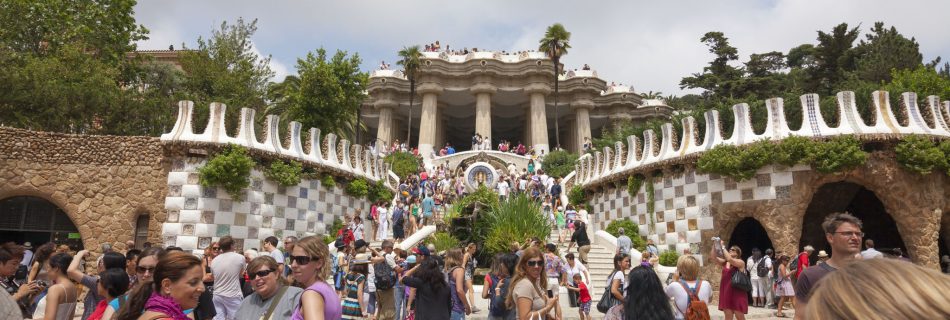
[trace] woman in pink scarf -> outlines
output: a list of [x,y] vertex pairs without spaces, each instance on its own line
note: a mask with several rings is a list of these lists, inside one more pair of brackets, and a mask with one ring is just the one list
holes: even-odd
[[129,294],[128,301],[119,311],[118,320],[154,320],[158,319],[185,320],[190,320],[183,311],[197,307],[199,297],[205,288],[202,282],[203,272],[200,259],[192,255],[181,252],[170,252],[160,257],[151,281],[146,282],[136,288]]

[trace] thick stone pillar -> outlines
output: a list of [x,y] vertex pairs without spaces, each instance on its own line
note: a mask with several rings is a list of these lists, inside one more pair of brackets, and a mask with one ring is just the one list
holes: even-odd
[[393,119],[393,112],[396,105],[393,104],[379,102],[375,106],[379,113],[377,133],[377,141],[375,141],[377,146],[385,145],[386,146],[391,145],[393,141],[394,126]]
[[582,149],[585,141],[585,139],[591,139],[591,130],[589,114],[594,105],[592,101],[588,100],[583,100],[581,101],[576,101],[571,105],[574,110],[575,122],[575,127],[574,136],[576,140],[572,142],[578,152]]
[[440,86],[430,83],[426,83],[419,86],[418,90],[422,96],[422,112],[420,117],[419,142],[418,146],[420,155],[425,159],[431,159],[433,153],[436,137],[438,106],[438,96],[442,90]]
[[493,93],[497,91],[497,89],[489,84],[479,83],[472,87],[471,91],[474,93],[476,100],[476,119],[475,132],[484,137],[490,137],[492,134],[491,124],[492,119],[491,114],[491,98]]
[[530,99],[530,108],[529,115],[531,138],[530,144],[539,155],[549,153],[548,135],[547,124],[545,97],[550,91],[547,85],[533,84],[528,86],[525,90],[529,95]]

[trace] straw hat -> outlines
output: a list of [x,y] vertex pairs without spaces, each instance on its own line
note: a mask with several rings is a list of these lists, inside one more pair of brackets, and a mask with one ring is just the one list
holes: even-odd
[[370,255],[367,253],[362,253],[356,255],[353,261],[354,264],[369,264],[370,260]]
[[820,250],[818,254],[819,259],[820,258],[824,258],[828,257],[828,255],[826,251],[822,250]]

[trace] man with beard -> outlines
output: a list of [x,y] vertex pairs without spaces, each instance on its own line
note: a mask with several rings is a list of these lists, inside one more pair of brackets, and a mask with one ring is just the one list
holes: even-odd
[[800,274],[795,287],[795,319],[802,319],[811,293],[820,282],[823,277],[855,261],[855,256],[861,252],[863,236],[862,223],[859,219],[848,213],[831,213],[821,225],[826,234],[826,239],[831,247],[832,257],[825,263],[805,270]]

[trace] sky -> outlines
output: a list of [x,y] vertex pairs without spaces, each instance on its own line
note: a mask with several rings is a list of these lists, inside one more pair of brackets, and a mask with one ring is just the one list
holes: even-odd
[[701,71],[713,57],[699,40],[708,31],[722,31],[739,51],[742,62],[752,53],[787,50],[804,43],[816,44],[817,30],[829,31],[841,21],[857,27],[865,34],[877,20],[895,28],[904,35],[917,38],[926,63],[939,56],[950,60],[950,28],[946,27],[950,1],[805,0],[713,1],[461,1],[355,1],[246,1],[240,0],[214,1],[141,0],[135,8],[135,20],[150,30],[149,39],[137,42],[140,50],[167,49],[169,45],[195,47],[199,36],[206,38],[223,22],[257,19],[257,32],[252,38],[255,50],[272,58],[270,63],[277,82],[294,73],[297,59],[318,48],[358,53],[363,60],[363,71],[372,71],[383,61],[395,66],[396,52],[404,46],[429,44],[437,40],[444,46],[513,51],[535,49],[547,26],[561,22],[571,34],[571,48],[562,61],[569,70],[588,63],[604,80],[633,86],[637,92],[660,91],[666,95],[692,93],[697,90],[680,90],[679,83],[682,78]]

